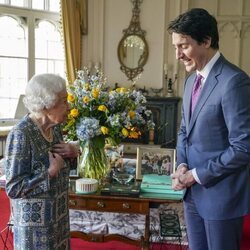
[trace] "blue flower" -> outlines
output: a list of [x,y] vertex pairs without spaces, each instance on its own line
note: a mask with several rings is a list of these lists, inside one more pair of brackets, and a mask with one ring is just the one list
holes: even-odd
[[86,141],[95,137],[96,136],[100,135],[101,133],[99,122],[100,121],[94,118],[90,118],[86,117],[87,118],[81,118],[80,120],[76,125],[76,132],[79,139],[83,141]]

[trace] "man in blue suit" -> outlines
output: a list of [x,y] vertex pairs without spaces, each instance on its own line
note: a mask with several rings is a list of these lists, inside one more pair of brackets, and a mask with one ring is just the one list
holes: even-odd
[[[244,216],[249,212],[250,202],[250,178],[249,174],[250,166],[250,77],[240,69],[226,60],[219,51],[219,37],[216,19],[205,10],[197,8],[182,14],[169,24],[168,30],[172,36],[172,42],[176,51],[176,58],[184,64],[186,71],[190,73],[185,82],[182,110],[182,117],[177,146],[177,170],[172,176],[174,190],[186,189],[184,200],[184,209],[190,250],[239,250]],[[199,88],[201,90],[196,102],[192,98],[196,74],[202,75]]]

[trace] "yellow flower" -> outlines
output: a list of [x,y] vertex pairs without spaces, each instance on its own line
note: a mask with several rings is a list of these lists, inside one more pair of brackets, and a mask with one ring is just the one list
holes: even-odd
[[68,102],[72,102],[71,103],[75,101],[75,99],[74,95],[73,95],[69,93],[68,94],[67,98]]
[[94,88],[92,91],[92,95],[96,100],[99,96],[99,90]]
[[101,126],[101,130],[102,134],[106,135],[107,133],[108,135],[109,129],[107,127],[103,126]]
[[70,114],[72,117],[76,117],[80,114],[79,113],[78,109],[74,109],[76,108],[72,109],[70,112]]
[[118,88],[115,90],[119,93],[125,93],[126,92],[126,88],[120,87],[122,88]]
[[129,134],[129,138],[138,139],[139,137],[139,133],[138,133],[135,131],[131,131]]
[[132,110],[128,112],[130,118],[133,119],[135,116],[135,111],[132,111]]
[[123,136],[127,137],[129,134],[128,130],[125,128],[123,128],[122,131]]
[[84,104],[85,103],[89,103],[90,99],[89,96],[84,96],[83,99]]
[[104,113],[107,109],[108,108],[104,105],[100,105],[98,108],[99,111],[104,111]]

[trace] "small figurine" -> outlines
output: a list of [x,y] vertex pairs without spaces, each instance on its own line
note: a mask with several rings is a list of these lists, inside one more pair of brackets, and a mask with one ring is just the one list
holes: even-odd
[[172,79],[170,78],[168,82],[168,93],[173,93],[172,85],[173,85]]

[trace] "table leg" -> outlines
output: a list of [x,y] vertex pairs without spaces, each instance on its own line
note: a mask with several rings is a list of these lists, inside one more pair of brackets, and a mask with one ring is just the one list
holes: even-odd
[[147,215],[146,213],[145,220],[145,240],[143,246],[143,248],[141,249],[148,250],[149,248],[149,244],[150,244],[149,240],[150,236],[150,217],[149,212]]

